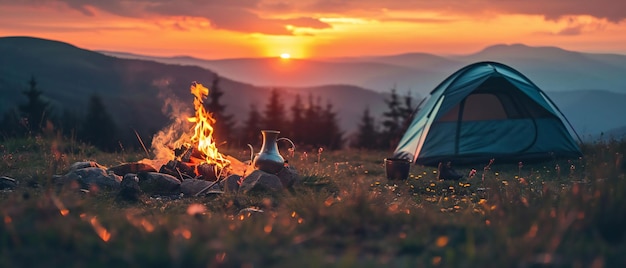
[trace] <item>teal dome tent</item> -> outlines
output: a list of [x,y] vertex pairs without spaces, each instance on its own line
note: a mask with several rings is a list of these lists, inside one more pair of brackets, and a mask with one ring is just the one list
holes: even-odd
[[[485,163],[494,158],[497,162],[540,161],[556,158],[579,158],[582,154],[572,135],[576,133],[565,117],[545,93],[521,73],[506,65],[495,62],[479,62],[464,67],[447,78],[433,90],[427,100],[419,107],[406,132],[400,141],[394,153],[394,158],[405,158],[421,165],[436,166],[440,162],[450,161],[455,164]],[[564,122],[569,124],[571,134]]]

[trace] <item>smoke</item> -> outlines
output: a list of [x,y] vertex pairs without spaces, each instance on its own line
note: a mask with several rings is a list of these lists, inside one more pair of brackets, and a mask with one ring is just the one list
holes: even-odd
[[190,142],[191,135],[189,130],[193,125],[186,119],[193,115],[188,103],[183,102],[175,96],[167,81],[160,81],[155,84],[161,89],[158,95],[159,99],[162,99],[164,104],[161,112],[169,117],[171,123],[166,127],[155,134],[152,140],[151,149],[155,156],[153,160],[150,161],[152,165],[158,168],[169,161],[175,159],[174,149],[179,148],[184,144]]

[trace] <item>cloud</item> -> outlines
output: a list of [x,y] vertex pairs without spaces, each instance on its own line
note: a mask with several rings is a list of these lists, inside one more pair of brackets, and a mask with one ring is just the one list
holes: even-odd
[[626,17],[626,1],[620,0],[525,0],[481,0],[473,1],[451,0],[388,0],[384,1],[376,0],[322,0],[308,1],[304,0],[298,7],[310,12],[334,12],[339,13],[361,11],[379,11],[383,9],[411,11],[433,11],[443,13],[449,13],[475,15],[490,12],[513,14],[536,15],[544,16],[547,20],[554,20],[573,15],[587,15],[617,23],[623,21]]
[[578,35],[588,32],[602,31],[606,28],[607,20],[605,19],[581,19],[574,17],[570,17],[566,19],[567,25],[563,28],[556,32],[555,35],[571,36]]
[[[433,12],[440,14],[464,14],[470,16],[479,16],[483,14],[516,14],[539,15],[549,20],[560,20],[568,16],[587,15],[614,23],[622,22],[626,17],[626,0],[526,0],[522,1],[488,0],[465,1],[459,0],[341,0],[131,0],[0,0],[0,5],[51,6],[62,4],[87,16],[93,16],[102,11],[121,16],[141,18],[159,16],[194,17],[207,19],[214,28],[232,31],[276,35],[293,35],[292,28],[304,28],[323,29],[332,27],[318,18],[325,16],[345,16],[414,22],[440,23],[446,20],[410,18],[404,17],[397,18],[385,16],[386,11]],[[574,32],[575,26],[563,33]]]
[[[135,0],[131,1],[123,0],[109,0],[103,1],[95,0],[25,0],[34,3],[63,3],[87,16],[94,16],[93,9],[104,11],[115,15],[140,18],[158,16],[193,17],[208,19],[214,28],[232,31],[251,33],[260,33],[274,35],[289,35],[293,33],[286,27],[290,25],[295,27],[320,29],[331,28],[329,24],[322,22],[316,18],[304,16],[278,18],[260,16],[264,7],[274,11],[289,10],[291,5],[278,2],[274,3],[257,0],[214,0],[210,1],[198,0]],[[0,0],[1,3],[11,0]]]
[[562,29],[555,34],[557,35],[562,35],[567,36],[580,35],[583,31],[583,26],[577,25],[579,26],[572,26]]

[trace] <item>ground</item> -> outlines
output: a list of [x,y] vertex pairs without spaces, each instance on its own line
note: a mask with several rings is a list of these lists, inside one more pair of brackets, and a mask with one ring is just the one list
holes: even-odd
[[[113,265],[149,267],[348,267],[617,267],[625,266],[626,184],[622,159],[626,146],[626,142],[606,142],[583,145],[584,158],[571,160],[556,160],[539,164],[506,165],[495,162],[457,168],[465,177],[460,181],[437,180],[436,168],[413,166],[406,181],[388,181],[385,177],[382,159],[390,153],[353,150],[298,152],[286,158],[303,176],[303,182],[291,190],[276,194],[259,193],[251,195],[222,194],[182,198],[143,196],[139,202],[120,201],[115,192],[92,189],[88,191],[57,187],[51,181],[52,175],[65,173],[74,161],[93,160],[108,166],[141,159],[146,154],[139,152],[102,153],[90,147],[56,139],[31,138],[5,141],[1,144],[0,175],[17,179],[18,188],[0,190],[0,267],[109,267]],[[244,160],[249,152],[230,148],[224,152]],[[473,168],[476,175],[468,177]]]

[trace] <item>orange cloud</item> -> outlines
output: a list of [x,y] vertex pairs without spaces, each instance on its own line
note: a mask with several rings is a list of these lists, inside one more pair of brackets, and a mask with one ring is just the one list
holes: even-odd
[[45,6],[57,6],[62,5],[78,11],[84,15],[93,17],[100,11],[124,17],[142,18],[158,16],[189,17],[203,18],[209,20],[212,26],[218,29],[248,33],[260,33],[274,35],[288,35],[293,33],[286,26],[290,25],[300,28],[326,29],[331,26],[319,20],[319,16],[326,16],[334,14],[371,17],[380,17],[385,20],[395,20],[437,23],[444,22],[433,18],[426,20],[415,18],[396,18],[384,17],[386,11],[437,12],[441,14],[462,14],[466,16],[480,16],[488,13],[538,15],[550,20],[557,20],[569,16],[586,15],[618,23],[626,19],[626,1],[602,0],[589,1],[585,0],[550,1],[540,0],[512,1],[490,0],[474,1],[440,0],[436,1],[426,0],[313,0],[285,1],[263,0],[214,0],[210,1],[188,0],[110,0],[104,1],[82,0],[50,0],[28,1],[0,0],[0,5]]

